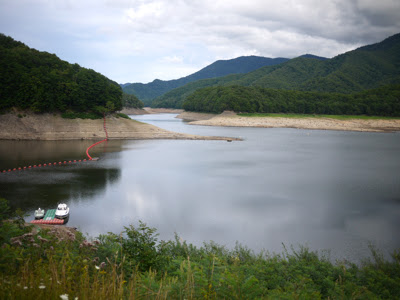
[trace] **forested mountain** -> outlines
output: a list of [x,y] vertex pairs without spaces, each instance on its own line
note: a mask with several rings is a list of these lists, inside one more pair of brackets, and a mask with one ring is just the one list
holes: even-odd
[[90,69],[83,68],[76,64],[71,64],[58,58],[56,55],[38,51],[30,48],[24,44],[0,33],[0,110],[16,107],[23,109],[30,109],[36,112],[62,112],[67,111],[100,113],[104,111],[113,111],[122,109],[122,89],[117,83]]
[[242,73],[247,73],[262,67],[278,64],[289,60],[285,58],[270,58],[254,56],[244,56],[228,60],[219,60],[204,68],[197,72],[182,78],[174,80],[164,81],[157,79],[150,83],[145,84],[141,83],[124,84],[120,85],[125,93],[136,95],[139,99],[143,101],[145,105],[150,105],[153,99],[173,89],[194,81],[207,78],[212,78],[224,76],[231,74]]
[[237,112],[276,113],[318,114],[359,115],[400,116],[400,84],[385,86],[378,88],[350,94],[285,90],[272,89],[253,86],[249,87],[241,86],[218,86],[199,89],[187,97],[186,101],[183,104],[183,108],[188,111],[220,113],[226,110],[232,110]]
[[375,88],[385,85],[400,83],[400,34],[396,34],[377,44],[362,47],[340,55],[328,60],[312,59],[306,56],[293,59],[278,65],[263,67],[252,72],[235,76],[223,77],[215,79],[209,79],[193,82],[171,91],[153,101],[153,107],[171,107],[180,108],[185,98],[199,88],[214,86],[228,86],[232,85],[249,86],[289,90],[310,91],[343,93],[347,94]]
[[[182,108],[182,105],[188,95],[192,94],[195,90],[206,87],[214,86],[237,85],[249,86],[254,85],[258,85],[260,80],[273,73],[277,75],[276,77],[271,77],[269,83],[275,88],[280,88],[287,89],[291,87],[293,79],[302,80],[306,80],[310,69],[324,63],[324,61],[307,57],[298,57],[282,64],[272,66],[264,67],[246,74],[236,74],[217,78],[207,79],[192,82],[181,87],[174,89],[155,99],[152,104],[152,107],[161,107]],[[291,72],[283,72],[283,74],[279,74],[281,70],[288,70]]]
[[122,99],[123,103],[123,107],[130,108],[143,108],[144,105],[142,101],[141,101],[134,95],[123,93]]

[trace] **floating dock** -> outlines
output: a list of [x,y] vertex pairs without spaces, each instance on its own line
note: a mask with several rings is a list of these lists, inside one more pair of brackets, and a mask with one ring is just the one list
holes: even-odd
[[45,215],[43,219],[36,219],[32,221],[31,222],[31,223],[36,224],[53,224],[60,225],[64,224],[67,219],[59,219],[55,218],[56,209],[51,209],[47,210]]

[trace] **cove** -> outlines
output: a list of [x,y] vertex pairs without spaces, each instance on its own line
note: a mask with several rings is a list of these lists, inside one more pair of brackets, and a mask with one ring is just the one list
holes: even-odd
[[[313,250],[331,249],[331,257],[357,261],[369,255],[368,244],[372,243],[386,255],[394,249],[400,247],[400,238],[397,233],[400,223],[400,183],[398,178],[400,141],[399,133],[367,133],[288,129],[205,127],[188,125],[171,114],[132,116],[131,117],[172,131],[204,135],[242,137],[241,142],[168,140],[112,141],[92,150],[93,155],[102,158],[96,162],[17,172],[10,174],[0,174],[0,197],[8,199],[12,207],[20,207],[28,213],[27,221],[33,220],[33,211],[38,207],[53,208],[60,202],[66,202],[72,208],[68,226],[76,227],[94,237],[107,232],[120,233],[124,227],[141,220],[158,229],[161,239],[168,240],[174,238],[174,232],[187,241],[198,245],[211,240],[231,248],[238,242],[256,251],[264,249],[273,252],[282,252],[282,245],[307,245]],[[0,141],[0,169],[42,162],[85,158],[85,151],[90,141],[28,141]]]

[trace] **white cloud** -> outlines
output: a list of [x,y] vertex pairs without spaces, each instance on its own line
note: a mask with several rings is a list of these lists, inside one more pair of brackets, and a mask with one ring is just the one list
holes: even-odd
[[0,25],[1,31],[37,49],[55,53],[63,59],[94,69],[119,82],[147,82],[159,77],[164,80],[178,78],[189,74],[218,59],[228,59],[243,55],[257,55],[271,57],[293,57],[306,53],[310,53],[322,56],[331,57],[365,44],[377,42],[393,34],[400,32],[400,0],[352,0],[284,0],[280,1],[272,0],[114,0],[97,1],[93,0],[61,0],[57,1],[37,0],[1,0],[0,5]]
[[173,63],[181,63],[183,62],[183,58],[181,57],[179,57],[175,55],[173,56],[166,56],[161,59],[162,62]]

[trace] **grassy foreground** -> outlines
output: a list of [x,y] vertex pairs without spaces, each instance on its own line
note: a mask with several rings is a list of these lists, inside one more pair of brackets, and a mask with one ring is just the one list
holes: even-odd
[[92,240],[87,239],[80,232],[62,234],[56,229],[42,230],[35,234],[31,231],[31,227],[24,226],[21,214],[16,214],[13,222],[5,221],[5,216],[9,217],[7,203],[0,199],[0,270],[0,299],[201,299],[396,299],[400,298],[400,252],[394,252],[392,261],[386,261],[371,247],[373,260],[367,261],[358,266],[349,262],[331,263],[327,257],[320,256],[306,248],[285,250],[282,254],[255,253],[248,248],[238,245],[232,251],[212,242],[196,247],[181,240],[177,237],[171,241],[158,241],[156,230],[141,222],[136,226],[125,227],[124,232],[119,235],[109,233]]
[[369,120],[396,120],[400,119],[400,117],[391,117],[377,116],[355,115],[330,115],[308,114],[286,114],[280,113],[282,114],[276,113],[238,113],[239,116],[250,117],[269,117],[292,118],[328,118],[340,120],[348,120],[352,119]]

